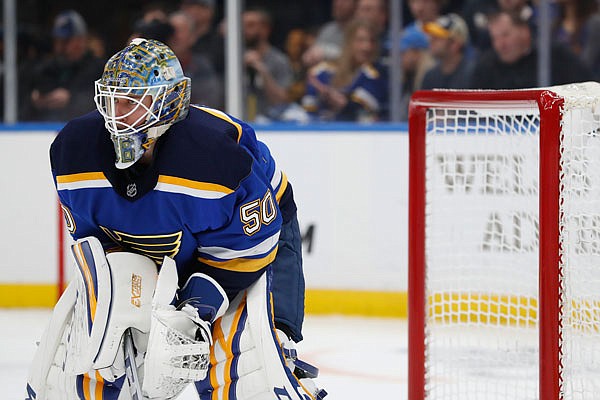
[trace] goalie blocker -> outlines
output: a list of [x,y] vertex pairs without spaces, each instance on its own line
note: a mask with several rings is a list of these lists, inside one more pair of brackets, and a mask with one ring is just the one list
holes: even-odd
[[[287,398],[300,400],[321,399],[327,394],[324,390],[318,390],[310,378],[316,376],[316,369],[296,359],[292,341],[274,328],[271,304],[270,269],[251,287],[237,296],[229,307],[226,295],[217,282],[203,274],[194,274],[177,294],[179,307],[172,305],[177,290],[177,274],[174,261],[166,257],[157,278],[156,266],[150,259],[140,255],[122,252],[105,255],[100,243],[95,237],[78,240],[72,248],[78,272],[57,304],[39,346],[30,369],[27,387],[27,400],[82,399],[128,400],[137,398],[170,399],[175,397],[191,382],[195,382],[201,399],[212,399],[215,390],[222,399],[226,392],[230,400]],[[138,356],[126,360],[123,337],[126,332],[132,336]],[[131,382],[132,375],[138,377],[143,382]],[[136,373],[125,374],[127,367],[133,368]]]

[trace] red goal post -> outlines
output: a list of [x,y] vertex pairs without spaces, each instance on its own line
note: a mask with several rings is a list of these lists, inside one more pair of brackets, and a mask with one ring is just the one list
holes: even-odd
[[409,400],[436,399],[600,399],[600,181],[600,108],[600,84],[589,82],[541,89],[490,91],[418,91],[411,98],[409,120],[409,390]]

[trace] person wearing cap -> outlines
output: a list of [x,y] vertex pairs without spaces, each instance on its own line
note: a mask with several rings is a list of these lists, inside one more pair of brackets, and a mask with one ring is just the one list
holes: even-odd
[[52,33],[53,39],[53,53],[51,57],[34,69],[28,83],[28,102],[24,106],[22,120],[52,121],[66,121],[76,116],[94,109],[93,96],[93,82],[103,70],[104,61],[93,54],[87,45],[87,26],[82,16],[74,10],[66,10],[55,17]]
[[400,60],[402,72],[401,104],[399,113],[400,119],[404,121],[408,119],[408,105],[412,94],[417,90],[421,89],[424,75],[435,63],[429,50],[429,41],[427,36],[417,25],[415,25],[405,28],[400,38]]
[[431,55],[436,59],[437,63],[433,68],[427,71],[423,79],[422,89],[446,88],[455,89],[462,89],[469,88],[473,64],[471,59],[467,54],[467,49],[469,45],[469,38],[467,25],[463,19],[457,14],[449,14],[439,18],[435,21],[427,23],[422,27],[429,36]]

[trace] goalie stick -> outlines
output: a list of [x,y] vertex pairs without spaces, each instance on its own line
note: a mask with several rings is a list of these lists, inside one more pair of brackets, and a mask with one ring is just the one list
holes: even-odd
[[129,387],[132,400],[142,400],[146,399],[143,395],[137,371],[137,366],[135,358],[135,350],[131,331],[131,327],[125,331],[124,338],[125,366],[127,379],[128,379]]

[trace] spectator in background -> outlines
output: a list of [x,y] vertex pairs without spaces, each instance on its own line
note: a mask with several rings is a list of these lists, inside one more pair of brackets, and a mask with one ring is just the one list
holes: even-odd
[[443,13],[443,8],[446,4],[448,0],[409,0],[408,4],[411,15],[414,20],[412,24],[407,26],[408,29],[413,25],[422,30],[424,24],[435,21]]
[[376,34],[377,42],[379,46],[377,50],[380,54],[380,56],[385,58],[387,49],[388,39],[388,7],[387,0],[357,0],[356,9],[354,13],[354,18],[367,21],[374,27]]
[[423,80],[425,73],[436,64],[430,53],[428,39],[425,33],[419,28],[413,25],[404,29],[400,39],[400,60],[402,72],[402,83],[399,118],[404,121],[408,120],[408,107],[410,98],[415,91],[421,89]]
[[127,45],[132,39],[137,38],[153,39],[165,43],[169,41],[174,33],[174,27],[166,20],[155,19],[148,21],[141,19],[134,24],[133,31],[127,41]]
[[288,91],[293,79],[293,73],[288,58],[283,52],[271,45],[269,39],[272,23],[270,14],[263,8],[247,8],[242,15],[242,27],[245,50],[243,56],[243,61],[245,69],[244,82],[246,97],[246,119],[252,120],[278,120],[289,103]]
[[518,14],[521,19],[529,22],[532,29],[534,29],[534,10],[529,0],[468,0],[464,6],[461,14],[465,20],[469,29],[471,42],[476,51],[480,53],[491,48],[491,42],[488,30],[488,15],[494,14],[500,11]]
[[218,30],[215,25],[215,0],[183,0],[180,7],[182,11],[192,18],[194,22],[194,42],[193,51],[204,56],[209,60],[220,79],[224,79],[224,74],[225,64],[224,59],[225,45],[223,36]]
[[[538,86],[537,64],[538,54],[533,42],[531,28],[527,20],[524,20],[519,14],[501,11],[489,16],[489,31],[493,48],[482,54],[477,61],[473,73],[472,87],[483,89],[509,89],[530,88]],[[578,57],[561,44],[553,43],[551,49],[551,85],[567,84],[591,79],[591,73]]]
[[421,89],[447,88],[454,89],[462,89],[469,88],[473,65],[472,59],[466,55],[466,50],[469,43],[468,29],[465,22],[459,15],[453,13],[440,17],[436,21],[427,23],[422,27],[429,37],[430,52],[437,62],[433,68],[427,71],[423,79],[422,85]]
[[93,32],[88,32],[87,46],[94,55],[98,58],[103,59],[107,59],[107,54],[106,43],[103,37],[99,33]]
[[22,118],[26,120],[47,121],[66,121],[94,109],[93,94],[93,83],[102,72],[105,60],[96,57],[89,49],[87,43],[87,26],[82,16],[74,10],[68,10],[60,13],[55,19],[52,32],[53,40],[53,53],[50,58],[42,62],[34,69],[28,82],[20,81],[22,85],[27,85],[28,99]]
[[168,8],[164,2],[160,1],[155,1],[147,4],[143,6],[141,16],[138,20],[143,23],[149,23],[156,20],[163,22],[166,22],[168,17],[169,12]]
[[132,27],[132,32],[126,42],[126,45],[130,43],[132,39],[137,38],[154,39],[164,43],[166,43],[174,33],[173,27],[168,23],[168,11],[166,6],[162,1],[147,3],[143,8],[140,16],[135,21]]
[[340,56],[344,38],[344,30],[347,25],[352,19],[356,5],[356,0],[333,0],[331,7],[332,20],[323,25],[319,30],[315,43],[303,54],[303,61],[308,67],[313,66],[324,60],[333,60]]
[[306,94],[302,100],[302,105],[313,119],[321,121],[347,121],[370,122],[382,119],[387,100],[387,81],[382,69],[376,64],[378,44],[377,39],[377,31],[373,25],[367,21],[357,19],[350,23],[346,29],[344,44],[340,58],[332,62],[324,62],[312,68],[309,74]]
[[[599,6],[597,0],[561,0],[556,2],[557,12],[557,20],[553,29],[553,36],[556,41],[563,44],[568,47],[583,60],[586,65],[593,71],[598,71],[600,67],[600,29],[600,15],[598,11]],[[600,70],[596,75],[597,80],[600,76]]]
[[174,31],[167,43],[179,60],[185,75],[190,78],[192,83],[191,92],[191,103],[198,104],[220,109],[223,108],[223,100],[224,96],[223,83],[220,77],[217,75],[210,62],[203,54],[195,53],[192,49],[195,41],[193,20],[184,11],[176,11],[169,16],[168,20]]
[[308,32],[302,29],[297,28],[289,31],[286,39],[285,48],[285,52],[289,60],[293,75],[293,81],[288,90],[289,101],[299,103],[306,90],[306,82],[307,66],[304,62],[303,56],[314,43],[314,40]]

